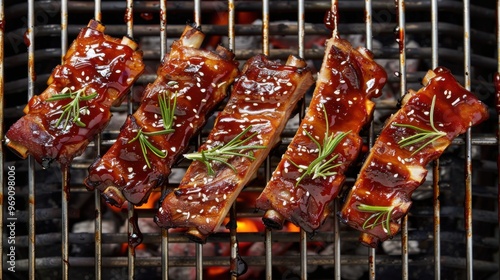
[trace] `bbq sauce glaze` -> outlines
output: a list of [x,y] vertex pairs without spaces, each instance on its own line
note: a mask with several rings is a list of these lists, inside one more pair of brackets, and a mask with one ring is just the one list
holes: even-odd
[[[362,145],[362,141],[358,134],[361,129],[370,119],[373,105],[369,98],[379,96],[387,78],[386,72],[371,59],[372,55],[366,49],[354,50],[347,41],[337,38],[331,38],[328,43],[321,71],[318,76],[315,92],[305,116],[300,125],[298,130],[281,161],[274,172],[271,179],[262,193],[257,200],[256,207],[262,210],[275,210],[284,218],[291,221],[307,231],[311,232],[318,228],[331,211],[329,207],[339,191],[345,178],[344,173],[352,161],[357,157]],[[311,164],[318,156],[319,152],[317,144],[306,135],[305,131],[312,135],[318,143],[323,144],[326,132],[335,135],[344,132],[350,132],[325,160],[329,160],[335,155],[339,157],[334,162],[340,164],[329,171],[338,173],[332,176],[318,177],[312,180],[312,175],[304,177],[297,185],[297,178],[301,177],[305,168]],[[284,222],[277,217],[264,215],[264,223],[268,226],[279,225]]]
[[[461,86],[455,79],[449,70],[441,67],[434,70],[435,76],[430,79],[427,85],[417,92],[412,92],[404,98],[402,108],[389,119],[373,147],[341,211],[341,219],[349,225],[365,233],[362,242],[370,246],[376,246],[379,241],[383,241],[391,237],[399,231],[401,219],[408,211],[411,205],[411,195],[416,188],[422,184],[427,173],[426,166],[433,160],[439,157],[455,137],[465,132],[468,127],[479,123],[488,118],[487,108],[470,92]],[[415,130],[407,127],[400,127],[393,124],[409,124],[425,130],[433,130],[430,123],[431,103],[435,95],[435,102],[433,119],[434,127],[445,134],[418,152],[414,153],[423,143],[417,143],[403,148],[398,142],[415,134]],[[395,207],[391,212],[390,225],[390,230],[379,224],[372,228],[365,225],[365,221],[375,213],[358,210],[360,204],[379,206]]]
[[[170,173],[171,167],[186,148],[191,138],[204,124],[209,113],[226,95],[227,86],[232,83],[238,72],[236,62],[231,59],[223,59],[214,53],[193,48],[183,47],[180,40],[173,44],[171,53],[164,61],[157,71],[157,78],[154,83],[148,85],[143,94],[140,106],[136,112],[128,118],[121,130],[116,142],[104,156],[93,163],[89,168],[89,175],[85,181],[86,186],[90,189],[98,188],[110,204],[121,206],[125,199],[134,204],[139,205],[146,201],[152,189],[163,184]],[[147,156],[151,166],[147,165],[139,140],[131,142],[141,129],[145,132],[151,132],[163,130],[163,122],[158,101],[158,97],[161,92],[168,92],[168,96],[176,95],[175,119],[173,127],[175,131],[171,133],[160,135],[148,136],[148,140],[156,147],[166,154],[165,158],[158,157],[148,150]],[[109,186],[116,187],[123,197],[114,191],[105,192]]]
[[251,150],[255,160],[240,156],[236,156],[229,159],[228,163],[234,166],[235,171],[225,164],[213,163],[214,175],[208,175],[206,165],[198,161],[192,162],[181,182],[179,187],[165,197],[157,214],[154,219],[160,227],[174,227],[195,228],[197,241],[202,243],[206,235],[214,232],[221,223],[234,200],[242,188],[250,179],[252,174],[263,161],[279,135],[292,109],[313,82],[310,70],[282,64],[278,62],[269,60],[264,56],[260,55],[254,57],[247,61],[240,76],[235,84],[231,95],[224,109],[218,116],[214,127],[205,143],[200,147],[199,151],[204,151],[229,142],[248,127],[252,127],[243,138],[249,137],[252,133],[257,132],[246,144],[263,146],[267,148]]
[[[132,84],[143,71],[142,54],[125,45],[118,39],[104,35],[100,30],[92,29],[95,25],[91,20],[90,27],[83,28],[65,56],[63,64],[56,67],[48,81],[49,86],[43,93],[30,99],[25,109],[26,114],[10,128],[6,135],[9,141],[17,142],[26,147],[39,163],[43,162],[45,167],[54,160],[66,165],[85,148],[90,140],[107,125],[111,116],[109,109],[112,105],[118,104],[125,95]],[[73,92],[84,89],[83,95],[90,95],[97,92],[96,97],[89,100],[79,102],[81,122],[85,124],[83,128],[70,120],[64,127],[64,118],[58,127],[56,124],[62,113],[62,107],[74,100],[70,98],[54,101],[47,101],[47,99],[62,92],[64,88],[68,88]]]

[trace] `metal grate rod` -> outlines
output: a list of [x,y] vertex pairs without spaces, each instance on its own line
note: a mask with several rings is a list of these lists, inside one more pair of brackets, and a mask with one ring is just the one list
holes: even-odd
[[[373,21],[372,16],[373,18],[372,7],[372,0],[365,0],[365,36],[366,36],[365,40],[366,48],[372,51],[373,36],[372,31],[373,25]],[[369,248],[368,250],[369,260],[368,258],[369,274],[369,279],[374,280],[376,274],[375,270],[376,268],[375,264],[376,252],[374,248]],[[369,131],[368,145],[370,148],[373,146],[375,139],[374,123],[375,122],[371,121]]]
[[[95,251],[94,255],[95,259],[94,267],[95,279],[100,280],[102,277],[102,220],[102,208],[100,190],[94,190],[95,214],[95,220],[94,224],[95,234],[94,238],[95,244]],[[102,20],[101,5],[101,0],[95,0],[94,5],[94,16],[95,20],[100,21]],[[101,133],[98,133],[94,142],[96,147],[96,154],[101,156],[101,143],[102,137]]]
[[[466,166],[465,171],[465,204],[464,208],[466,241],[466,267],[467,279],[473,279],[473,260],[472,219],[472,153],[471,132],[471,128],[468,128],[465,137],[465,162]],[[470,31],[470,0],[464,0],[463,4],[464,6],[464,12],[463,16],[464,26],[464,79],[465,87],[468,91],[471,89],[470,62],[471,58]]]
[[[134,205],[132,203],[128,203],[127,212],[128,234],[129,238],[127,254],[128,264],[128,279],[131,280],[135,279],[135,266],[136,261],[135,256],[135,242],[130,239],[134,238],[136,233],[137,221],[137,217],[135,213]],[[127,0],[126,5],[125,17],[126,21],[127,29],[127,37],[133,38],[133,0]],[[132,97],[133,87],[132,87],[129,95],[127,107],[128,109],[128,114],[133,114],[133,108]]]
[[[400,96],[403,97],[406,92],[406,46],[405,37],[406,33],[405,30],[406,26],[405,11],[405,5],[404,0],[398,0],[397,4],[398,26],[398,36],[397,40],[399,45],[399,67],[400,89]],[[402,279],[408,279],[408,217],[407,215],[402,219],[401,234],[401,243],[402,273]]]
[[102,15],[101,0],[94,0],[94,16],[95,20],[100,21],[102,20]]
[[[440,263],[441,254],[440,239],[441,241],[440,232],[440,199],[439,201],[440,189],[439,183],[440,177],[440,168],[439,159],[436,159],[433,163],[433,200],[434,232],[434,278],[437,280],[441,278],[441,261]],[[432,68],[435,69],[438,65],[438,5],[437,0],[432,0],[431,5],[431,25],[432,33],[431,31],[432,57]]]
[[[163,60],[168,48],[167,43],[167,0],[160,0],[160,61]],[[168,237],[169,239],[168,229],[161,228],[161,262],[162,266],[161,278],[164,280],[168,279],[169,270],[168,261],[169,263],[168,244]],[[167,183],[161,186],[162,197],[166,194],[167,190]]]
[[[61,206],[62,210],[61,227],[61,244],[62,278],[66,280],[69,278],[69,235],[68,208],[70,188],[69,183],[70,185],[69,172],[70,166],[69,165],[65,166],[61,166],[62,188],[62,202]],[[63,0],[61,3],[61,63],[65,62],[64,61],[64,56],[67,52],[68,36],[67,32],[68,20],[68,4],[67,0]]]
[[[34,164],[34,160],[33,156],[28,156],[28,178],[29,202],[28,206],[29,218],[28,232],[29,236],[28,256],[29,268],[29,279],[34,280],[35,278],[35,238],[35,187]],[[28,47],[28,85],[27,96],[28,100],[32,98],[34,94],[35,79],[34,58],[35,60],[34,51],[35,44],[34,27],[35,20],[34,15],[34,0],[28,0],[28,20],[27,37],[30,43]]]
[[[305,17],[304,4],[304,0],[298,0],[298,18],[297,22],[298,28],[298,54],[300,58],[304,58],[304,48],[305,26]],[[307,279],[307,232],[300,228],[300,265],[301,279]],[[301,106],[300,111],[301,109],[300,116],[304,116],[305,106]]]

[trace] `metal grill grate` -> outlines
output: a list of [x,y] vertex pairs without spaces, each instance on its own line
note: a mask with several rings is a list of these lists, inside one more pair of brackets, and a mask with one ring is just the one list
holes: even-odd
[[[119,247],[127,243],[128,236],[135,231],[131,218],[152,219],[155,209],[124,209],[115,213],[102,202],[98,192],[88,194],[81,181],[93,158],[109,147],[118,134],[119,124],[110,127],[100,135],[84,156],[76,159],[69,170],[60,170],[56,167],[41,171],[32,158],[21,162],[0,145],[3,187],[7,185],[9,167],[16,169],[16,186],[15,273],[9,271],[10,236],[7,187],[2,188],[2,250],[3,260],[0,264],[5,279],[113,279],[147,279],[177,279],[172,270],[193,271],[195,279],[214,278],[209,269],[223,268],[225,279],[241,265],[238,253],[238,243],[262,244],[262,254],[241,256],[249,268],[262,269],[254,278],[271,279],[430,279],[498,279],[498,186],[496,119],[493,73],[500,70],[500,30],[500,1],[485,1],[471,5],[470,1],[335,1],[284,1],[274,0],[252,1],[103,1],[29,1],[24,3],[0,0],[0,103],[1,134],[21,113],[26,100],[42,91],[52,67],[59,63],[69,43],[92,16],[106,25],[106,33],[116,36],[129,35],[141,43],[149,70],[140,78],[127,103],[113,111],[116,117],[132,112],[141,87],[154,80],[156,67],[169,48],[169,40],[179,38],[187,18],[200,25],[209,39],[223,37],[227,46],[235,51],[237,59],[244,60],[258,53],[268,54],[272,59],[285,58],[291,53],[303,57],[318,68],[324,50],[310,45],[312,38],[325,38],[331,36],[321,21],[325,12],[338,3],[341,36],[359,40],[375,53],[375,59],[386,62],[392,99],[377,103],[375,119],[363,135],[368,146],[372,144],[386,116],[395,111],[397,99],[409,89],[418,89],[420,79],[427,69],[440,65],[450,68],[466,88],[471,89],[490,107],[491,119],[455,141],[442,158],[434,163],[427,182],[420,188],[409,216],[404,219],[401,233],[381,248],[369,249],[358,246],[357,233],[344,227],[334,215],[322,229],[313,235],[295,231],[273,231],[260,229],[245,233],[234,227],[209,237],[206,245],[194,244],[179,232],[159,230],[144,234],[143,245],[156,248],[154,253],[143,257],[137,249],[128,246],[114,254],[107,253],[110,246]],[[243,190],[247,197],[260,192],[294,132],[293,121],[283,134],[283,144],[266,160],[256,180]],[[231,220],[261,219],[245,202],[238,202],[231,211]],[[127,230],[108,229],[103,226],[111,215],[122,221]],[[175,167],[170,184],[157,192],[164,192],[178,183],[175,178],[185,170],[186,162]],[[206,255],[208,246],[229,248],[226,255]],[[249,13],[261,21],[242,23],[241,12]],[[81,221],[92,221],[83,232],[71,231]],[[199,145],[210,130],[208,125],[192,146]],[[178,255],[172,245],[179,245],[190,254]],[[276,244],[288,247],[283,256],[276,253]],[[357,171],[353,170],[346,183],[346,188],[352,185]],[[245,46],[248,40],[257,42],[249,47]],[[303,102],[302,115],[307,105]]]

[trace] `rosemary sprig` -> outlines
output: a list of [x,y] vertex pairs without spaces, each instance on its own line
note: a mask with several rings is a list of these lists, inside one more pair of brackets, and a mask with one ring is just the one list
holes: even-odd
[[[177,94],[170,94],[170,96],[167,96],[168,91],[161,91],[158,96],[158,102],[160,110],[162,117],[163,125],[164,129],[162,130],[149,132],[143,131],[143,128],[139,129],[135,137],[128,141],[128,144],[138,140],[139,141],[142,153],[148,168],[152,168],[148,156],[148,150],[152,152],[155,155],[160,158],[165,158],[167,155],[167,153],[159,149],[152,144],[149,140],[148,136],[161,135],[171,133],[175,131],[173,127],[175,116],[175,111],[177,99]],[[176,84],[176,82],[169,82],[169,85]]]
[[326,129],[322,145],[307,131],[305,129],[304,132],[315,144],[318,148],[318,157],[307,166],[295,164],[291,159],[290,162],[300,170],[305,170],[301,176],[297,180],[295,187],[306,177],[312,175],[313,180],[319,177],[325,178],[336,174],[338,173],[332,170],[342,165],[342,163],[335,163],[335,159],[336,161],[340,154],[333,155],[330,159],[326,160],[326,158],[330,156],[338,145],[351,131],[343,132],[339,134],[329,133],[329,125],[327,113],[324,104],[322,104],[323,112],[324,113]]
[[363,229],[374,229],[377,225],[381,225],[383,229],[387,234],[391,234],[390,227],[391,216],[393,209],[394,211],[395,206],[374,206],[365,204],[361,204],[357,206],[359,211],[373,213],[371,216],[366,219],[362,226]]
[[64,123],[62,127],[63,130],[66,130],[71,120],[75,124],[80,127],[86,127],[86,124],[80,120],[80,113],[85,114],[89,114],[87,107],[88,106],[80,107],[80,102],[90,100],[94,98],[99,94],[95,93],[86,95],[81,95],[85,92],[85,88],[80,89],[74,92],[72,92],[70,88],[66,87],[60,93],[52,96],[45,101],[52,102],[67,99],[71,99],[71,101],[65,105],[61,107],[62,111],[61,115],[54,126],[58,128],[64,119]]
[[416,144],[426,140],[428,140],[410,155],[412,156],[423,149],[425,147],[429,145],[433,142],[442,137],[446,135],[446,133],[441,131],[437,130],[434,124],[434,116],[435,104],[436,96],[434,96],[431,103],[430,114],[430,123],[432,130],[429,130],[407,124],[402,124],[394,123],[391,125],[398,127],[402,127],[411,129],[419,133],[417,133],[409,137],[402,139],[398,143],[402,148]]
[[236,168],[231,164],[229,163],[229,159],[235,156],[245,157],[251,160],[255,160],[252,150],[257,149],[265,149],[267,146],[257,145],[246,145],[252,138],[258,134],[258,132],[253,132],[250,136],[243,138],[246,133],[251,130],[252,126],[249,126],[227,143],[216,146],[208,150],[183,155],[186,159],[201,161],[206,166],[208,175],[212,177],[215,173],[212,166],[212,162],[218,162],[224,164],[230,168],[235,172],[237,172]]
[[[156,147],[149,141],[148,136],[148,135],[152,135],[145,132],[144,133],[142,127],[137,133],[135,137],[128,141],[128,143],[131,143],[137,140],[139,141],[142,153],[148,168],[152,168],[148,157],[148,149],[159,158],[165,158],[167,155],[167,153],[161,150]],[[161,130],[165,133],[167,133],[166,130]]]

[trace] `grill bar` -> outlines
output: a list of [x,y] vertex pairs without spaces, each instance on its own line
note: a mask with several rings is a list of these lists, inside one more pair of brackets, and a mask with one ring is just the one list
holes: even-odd
[[[371,0],[365,0],[365,47],[371,51],[373,47],[373,9],[372,11],[373,4]],[[376,253],[374,248],[368,248],[368,266],[369,274],[368,276],[370,280],[374,280],[376,274],[375,269],[376,269],[375,265],[375,261]],[[368,141],[368,145],[370,148],[373,146],[375,139],[375,126],[373,121],[370,122]]]
[[[238,277],[239,248],[238,249],[239,244],[236,236],[237,234],[237,216],[236,205],[234,202],[231,207],[230,214],[230,271],[231,279],[237,279]],[[229,0],[228,3],[228,48],[234,51],[235,47],[235,32],[234,34],[235,26],[235,15],[234,0]]]
[[[397,40],[399,47],[399,75],[400,83],[399,90],[400,98],[406,94],[407,88],[407,82],[406,78],[407,74],[406,55],[406,23],[405,4],[405,0],[398,0],[397,5],[396,3],[398,22],[398,36]],[[408,217],[407,215],[402,219],[401,234],[401,246],[402,268],[402,279],[408,280]]]
[[[469,128],[465,135],[465,179],[465,203],[464,207],[466,243],[466,271],[467,279],[473,279],[473,247],[472,216],[472,159],[471,128]],[[470,75],[471,67],[471,59],[470,54],[471,50],[470,31],[470,0],[464,0],[463,4],[464,6],[463,22],[464,32],[464,85],[466,89],[471,90],[471,79]]]
[[[70,197],[69,196],[70,191],[69,180],[69,166],[65,166],[61,168],[61,179],[62,177],[61,186],[61,200],[62,202],[61,207],[62,211],[61,222],[61,250],[62,272],[62,279],[67,280],[69,276],[69,219],[68,215],[69,209],[68,205]],[[68,5],[67,0],[63,0],[61,3],[61,63],[65,62],[64,61],[64,56],[67,51],[68,36],[67,32],[68,20]]]
[[[195,246],[196,264],[196,279],[198,280],[202,280],[203,278],[203,263],[204,259],[203,256],[203,245],[201,244],[196,244]],[[194,0],[194,21],[197,26],[201,26],[202,24],[201,13],[201,0]],[[199,147],[202,143],[201,135],[198,135],[197,142],[197,147]]]
[[[29,201],[28,210],[30,219],[28,224],[29,236],[30,241],[28,250],[29,270],[29,280],[35,280],[35,206],[35,193],[34,158],[30,155],[28,158],[28,177]],[[30,99],[34,94],[35,74],[34,63],[35,59],[34,52],[34,26],[35,22],[34,15],[34,0],[28,0],[28,11],[27,15],[28,19],[27,28],[27,37],[30,43],[28,47],[28,85],[27,98]]]
[[[95,214],[94,231],[94,250],[95,248],[94,257],[94,271],[96,280],[102,280],[102,209],[101,196],[99,190],[95,189],[94,192]],[[94,0],[94,18],[98,21],[102,21],[101,0]],[[95,147],[96,151],[96,155],[100,156],[102,153],[102,134],[100,133],[96,136]]]
[[[167,0],[160,0],[160,60],[163,59],[167,51]],[[169,234],[167,229],[161,229],[161,268],[162,266],[161,278],[164,280],[168,280],[169,267],[168,266],[169,261],[168,250],[169,238]],[[167,194],[167,183],[161,187],[162,197]]]
[[[304,0],[298,0],[297,18],[298,38],[297,45],[298,43],[298,56],[304,59],[305,33],[305,15]],[[307,233],[302,228],[300,231],[300,275],[301,279],[307,279],[308,272],[307,271],[308,252],[307,247]],[[304,116],[305,110],[305,106],[300,106],[300,116]],[[301,103],[304,105],[305,101]]]
[[[97,190],[93,195],[95,203],[95,249],[94,258],[69,256],[69,246],[77,237],[69,232],[68,219],[72,218],[69,207],[69,171],[62,170],[61,243],[61,258],[35,258],[35,245],[38,238],[35,232],[35,164],[31,156],[28,161],[28,237],[26,242],[29,254],[28,260],[19,261],[19,267],[28,270],[30,279],[35,279],[35,268],[61,267],[63,279],[69,279],[71,267],[95,266],[95,279],[102,279],[102,267],[128,266],[128,277],[133,280],[140,271],[136,267],[162,266],[162,279],[168,279],[169,269],[178,266],[195,267],[197,279],[203,279],[204,268],[208,266],[230,266],[232,272],[237,265],[238,240],[265,241],[265,255],[261,257],[249,257],[244,259],[251,265],[265,266],[265,279],[273,279],[273,265],[300,264],[300,278],[306,280],[309,274],[308,265],[333,265],[334,279],[341,279],[343,265],[359,264],[367,266],[370,279],[375,279],[380,265],[394,265],[401,269],[402,279],[410,279],[409,267],[413,265],[433,265],[435,279],[441,279],[442,266],[464,268],[468,279],[472,279],[474,269],[483,268],[495,270],[491,263],[473,260],[473,248],[478,244],[477,237],[472,234],[472,149],[472,145],[499,146],[497,138],[487,135],[473,136],[470,128],[465,136],[454,141],[452,145],[463,145],[465,152],[465,246],[465,260],[441,255],[441,235],[445,236],[449,232],[443,232],[441,226],[441,190],[451,188],[449,183],[439,181],[443,165],[438,159],[432,165],[432,176],[433,216],[434,224],[428,235],[432,236],[433,258],[410,257],[408,241],[428,238],[415,236],[408,230],[408,217],[404,217],[401,235],[393,239],[401,242],[401,256],[389,257],[369,249],[367,255],[358,257],[341,256],[341,242],[356,240],[350,235],[341,237],[341,226],[337,216],[333,215],[333,230],[326,239],[334,244],[335,249],[331,259],[325,256],[318,257],[308,254],[310,236],[304,231],[283,238],[284,234],[267,230],[262,234],[238,234],[236,228],[230,228],[230,233],[211,237],[209,241],[230,242],[230,258],[204,256],[203,245],[195,244],[195,255],[189,257],[169,256],[168,245],[178,242],[189,242],[185,239],[162,229],[161,235],[145,235],[147,241],[161,241],[161,257],[136,257],[132,246],[128,247],[127,256],[114,259],[102,255],[103,237],[110,244],[109,238],[118,243],[135,232],[130,221],[135,217],[149,217],[151,213],[135,209],[132,205],[127,209],[128,225],[128,235],[103,234],[101,197]],[[321,51],[305,49],[305,34],[325,34],[315,26],[305,24],[306,11],[323,11],[330,7],[329,1],[307,1],[303,0],[272,3],[268,0],[264,0],[260,3],[233,0],[208,2],[202,4],[200,0],[187,1],[180,4],[161,0],[158,8],[155,2],[101,2],[97,0],[94,4],[94,17],[100,21],[102,9],[109,12],[120,7],[126,7],[126,34],[132,37],[134,29],[140,34],[160,35],[160,51],[145,52],[147,58],[158,57],[163,58],[167,48],[167,9],[192,11],[195,23],[202,26],[202,13],[208,9],[221,10],[221,4],[227,3],[228,26],[217,26],[203,22],[204,32],[219,35],[227,31],[229,48],[235,51],[240,60],[253,55],[256,51],[235,47],[236,35],[253,35],[261,27],[262,52],[273,57],[283,58],[291,52],[297,51],[299,56],[318,59],[323,55]],[[433,68],[439,65],[439,58],[444,60],[454,56],[464,55],[464,85],[469,90],[476,81],[471,79],[472,61],[478,61],[472,51],[470,35],[482,38],[486,41],[491,40],[491,34],[476,32],[470,26],[471,15],[483,14],[490,17],[492,11],[470,5],[470,0],[464,0],[463,5],[442,1],[430,0],[419,4],[402,0],[396,0],[396,14],[399,28],[399,50],[375,49],[374,54],[398,58],[399,70],[396,77],[391,77],[390,81],[400,84],[399,95],[405,94],[407,84],[417,81],[421,73],[407,73],[407,59],[429,57]],[[281,30],[270,22],[270,13],[282,8],[287,11],[296,9],[298,18],[296,26],[288,27],[282,34],[298,36],[297,49],[270,50],[270,38]],[[452,9],[456,14],[463,13],[463,51],[451,50],[438,47],[438,31],[449,32],[450,25],[438,22],[438,11]],[[373,49],[373,33],[379,34],[381,25],[388,30],[393,26],[389,23],[373,26],[374,9],[394,10],[394,3],[364,0],[364,25],[345,24],[347,29],[341,28],[343,32],[365,33],[365,47]],[[35,85],[34,56],[43,55],[34,49],[35,36],[43,34],[43,26],[39,26],[40,32],[35,32],[36,7],[41,7],[39,2],[28,0],[28,30],[25,36],[30,43],[28,47],[28,97],[33,96]],[[59,3],[61,12],[61,52],[53,54],[63,56],[67,50],[68,34],[75,34],[75,27],[68,26],[68,3],[64,0]],[[405,37],[407,32],[412,34],[424,29],[431,34],[432,48],[424,47],[407,51]],[[235,20],[236,11],[250,11],[262,9],[262,26],[250,26],[236,25]],[[299,256],[273,257],[272,244],[278,241],[289,240],[299,244]],[[159,8],[160,14],[159,30],[155,25],[147,26],[134,25],[133,14],[139,12],[148,12]],[[411,22],[406,23],[406,16],[410,17],[408,10],[430,11],[431,27],[420,27]],[[339,8],[348,11],[358,11],[362,2],[340,1]],[[230,219],[235,226],[237,218],[258,216],[257,214],[237,213],[233,204]],[[3,67],[4,63],[3,51],[0,51],[0,93],[4,93]],[[88,2],[76,2],[76,6],[69,7],[71,11],[89,11]],[[272,170],[272,162],[269,156],[264,165],[265,179],[269,180]],[[479,61],[486,61],[489,69],[496,63],[500,72],[500,57],[496,60],[478,56]],[[101,145],[110,145],[100,135],[94,145],[97,155],[101,154]],[[372,146],[375,136],[375,125],[373,121],[369,128],[368,146]],[[130,97],[126,110],[131,114],[133,105]],[[171,29],[173,34],[180,33],[181,25]],[[496,37],[500,53],[500,31],[497,30]],[[110,30],[121,31],[121,27],[110,25]],[[81,169],[86,164],[76,164],[72,169]],[[0,43],[3,47],[3,26],[0,35]],[[78,185],[70,190],[82,193]],[[302,104],[300,115],[304,114],[306,104]],[[500,26],[500,15],[496,14],[497,26]],[[335,201],[335,214],[338,210],[339,201]],[[0,120],[3,121],[4,110],[0,110]],[[337,5],[338,0],[331,0],[332,5]],[[500,12],[500,0],[495,8]],[[41,74],[37,80],[45,80]],[[197,145],[202,144],[199,136]],[[0,23],[4,21],[1,12]],[[231,279],[238,279],[233,273]],[[0,181],[6,180],[1,174]],[[168,191],[165,186],[161,191]],[[0,1],[2,10],[4,4]]]
[[[440,166],[439,159],[436,159],[433,163],[433,199],[434,221],[434,245],[434,279],[436,280],[441,279],[441,248],[440,243],[441,237],[440,230],[441,232],[440,221],[440,199],[439,201],[440,189],[439,183],[440,175]],[[431,35],[432,41],[431,40],[432,50],[432,68],[435,69],[438,65],[438,5],[437,0],[432,0],[431,5],[431,27],[432,31]]]
[[[136,238],[137,218],[133,204],[129,203],[127,205],[127,222],[128,238],[129,238],[127,250],[128,268],[128,279],[131,280],[135,279],[135,275],[136,271],[135,269],[136,265],[135,252],[135,248],[137,240],[134,241],[134,238]],[[133,39],[134,35],[133,31],[134,25],[133,15],[134,9],[134,4],[132,0],[126,0],[126,8],[125,15],[127,30],[127,36]],[[132,97],[133,88],[132,86],[129,96],[127,106],[128,110],[128,114],[133,114],[133,108]]]

